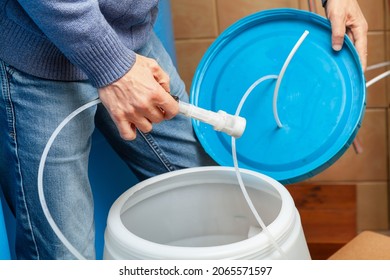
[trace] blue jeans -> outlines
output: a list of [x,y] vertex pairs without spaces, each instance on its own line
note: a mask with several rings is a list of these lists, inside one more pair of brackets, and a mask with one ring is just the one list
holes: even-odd
[[[16,217],[16,254],[18,259],[74,259],[74,257],[56,236],[44,216],[37,191],[37,177],[39,162],[44,148],[50,136],[63,119],[76,109],[97,97],[97,90],[86,81],[72,82],[45,80],[21,72],[0,60],[0,183],[4,193]],[[139,133],[135,141],[125,141],[121,139],[115,126],[104,107],[100,104],[84,111],[65,126],[52,145],[45,164],[43,183],[47,205],[54,220],[70,243],[86,258],[95,259],[94,237],[95,239],[93,199],[88,178],[88,161],[93,130],[97,127],[137,177],[141,180],[170,171],[190,167],[216,164],[204,151],[195,137],[190,119],[179,115],[172,120],[155,125],[150,133]],[[153,35],[149,43],[137,53],[154,58],[171,77],[171,91],[182,100],[187,101],[188,97],[183,83],[177,73],[168,55],[157,38]]]

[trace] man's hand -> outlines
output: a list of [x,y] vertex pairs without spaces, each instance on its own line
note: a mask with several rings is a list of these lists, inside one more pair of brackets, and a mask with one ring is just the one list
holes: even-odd
[[169,77],[160,67],[155,60],[140,55],[136,55],[136,61],[132,68],[120,79],[109,85],[99,89],[99,97],[106,108],[117,127],[122,138],[126,140],[132,140],[136,138],[136,128],[145,133],[152,131],[152,124],[161,122],[161,121],[173,118],[179,112],[178,103],[170,96]]
[[332,46],[335,51],[341,50],[344,40],[345,32],[347,34],[354,44],[359,55],[363,69],[364,71],[367,66],[367,40],[368,24],[356,0],[328,0],[325,8],[326,14],[331,23],[332,29]]

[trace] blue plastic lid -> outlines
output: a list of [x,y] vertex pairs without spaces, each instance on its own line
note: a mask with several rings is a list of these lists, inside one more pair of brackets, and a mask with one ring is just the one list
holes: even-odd
[[[288,55],[305,30],[310,32],[293,57],[281,81],[277,104],[279,118],[283,126],[279,129],[274,118],[272,106],[276,79],[268,79],[255,87],[245,102],[240,113],[247,121],[246,131],[236,142],[239,167],[256,171],[267,175],[283,183],[293,183],[314,176],[335,162],[352,143],[361,123],[365,107],[365,80],[357,52],[350,40],[346,36],[343,48],[340,52],[333,51],[331,45],[331,28],[327,19],[307,11],[288,9],[275,9],[257,13],[239,20],[220,35],[205,53],[196,71],[190,94],[190,102],[197,106],[214,111],[222,110],[234,115],[242,97],[251,85],[262,76],[279,74]],[[225,166],[233,166],[230,136],[213,130],[210,125],[194,120],[193,125],[198,138],[208,154],[219,164]]]

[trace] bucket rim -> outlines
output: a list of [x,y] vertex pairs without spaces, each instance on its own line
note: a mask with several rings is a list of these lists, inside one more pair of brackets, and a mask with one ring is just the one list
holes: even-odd
[[[136,235],[130,231],[123,225],[121,217],[122,213],[132,207],[123,208],[131,197],[131,196],[147,187],[173,177],[195,174],[215,173],[216,171],[228,173],[235,173],[234,167],[210,166],[205,167],[197,167],[174,171],[153,177],[135,185],[122,194],[114,203],[109,212],[105,236],[107,249],[111,246],[129,249],[132,255],[136,255],[140,258],[153,259],[165,259],[169,258],[176,259],[181,259],[185,256],[190,259],[222,259],[231,258],[232,255],[244,258],[262,251],[267,252],[274,249],[268,238],[265,234],[258,234],[252,237],[236,242],[228,244],[213,246],[195,247],[166,245],[144,239]],[[268,230],[279,245],[289,236],[286,233],[294,227],[294,222],[298,214],[294,202],[287,189],[277,181],[266,175],[251,170],[241,169],[240,170],[242,176],[252,176],[273,186],[282,201],[279,212],[276,217],[267,227]],[[153,193],[146,197],[150,197],[162,192],[157,190],[161,186],[157,186]],[[181,187],[188,187],[189,185],[182,184]],[[165,190],[176,188],[179,186],[174,186]],[[109,237],[111,241],[109,245],[107,241]],[[111,229],[115,228],[115,232]]]

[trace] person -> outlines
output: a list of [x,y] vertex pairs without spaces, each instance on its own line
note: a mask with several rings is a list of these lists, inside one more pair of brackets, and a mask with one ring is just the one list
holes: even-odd
[[[50,136],[62,120],[80,106],[99,97],[102,104],[84,111],[63,128],[53,144],[47,157],[44,172],[45,199],[55,222],[72,245],[87,259],[95,259],[94,238],[93,201],[88,178],[88,160],[92,133],[96,125],[116,151],[140,180],[177,169],[216,164],[202,148],[195,136],[189,119],[178,114],[178,104],[172,97],[170,92],[186,102],[188,97],[183,84],[169,56],[153,32],[153,25],[157,12],[158,0],[137,1],[133,0],[77,1],[38,0],[0,0],[0,73],[1,87],[0,110],[0,184],[16,218],[16,246],[15,251],[17,259],[74,259],[75,257],[56,236],[44,216],[37,191],[37,173],[42,152]],[[367,25],[356,0],[328,0],[325,6],[329,18],[332,23],[334,49],[340,49],[345,28],[354,41],[365,65]]]

